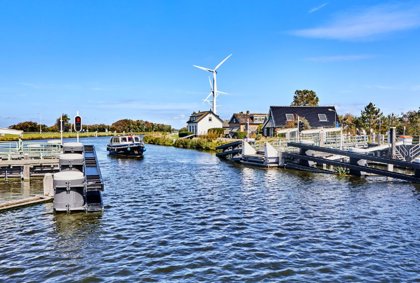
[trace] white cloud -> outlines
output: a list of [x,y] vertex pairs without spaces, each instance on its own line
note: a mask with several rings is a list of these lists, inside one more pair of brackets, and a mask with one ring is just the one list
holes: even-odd
[[345,40],[352,40],[371,39],[378,36],[400,31],[414,29],[420,27],[420,6],[417,4],[416,6],[404,4],[390,4],[372,7],[362,10],[343,13],[337,16],[329,23],[322,26],[294,31],[293,34],[304,37]]
[[308,13],[310,14],[316,12],[325,7],[328,3],[324,3],[320,5],[309,10]]
[[333,62],[352,61],[356,61],[365,60],[369,59],[373,57],[372,55],[333,55],[331,56],[324,56],[310,57],[306,58],[307,61],[320,62]]

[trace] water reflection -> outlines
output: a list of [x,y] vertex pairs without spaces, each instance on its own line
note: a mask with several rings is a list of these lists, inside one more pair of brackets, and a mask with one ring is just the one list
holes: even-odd
[[94,232],[99,226],[101,222],[102,217],[102,213],[87,213],[81,212],[79,213],[54,213],[52,219],[55,225],[55,230],[59,236],[64,237],[70,237],[75,235],[79,235],[88,234]]
[[[349,281],[366,282],[400,281],[413,282],[418,278],[418,268],[420,217],[419,191],[407,183],[372,180],[306,173],[287,170],[251,168],[236,164],[221,162],[213,155],[195,151],[148,145],[144,160],[117,159],[108,157],[105,150],[108,138],[90,140],[96,147],[105,183],[104,199],[105,209],[104,214],[52,214],[52,203],[29,207],[0,214],[0,282],[174,282],[345,282]],[[21,194],[24,188],[19,185],[18,189]]]
[[0,203],[5,202],[10,200],[19,199],[30,196],[36,194],[43,194],[42,180],[38,179],[34,179],[29,182],[25,182],[18,180],[14,180],[12,179],[7,181],[4,180],[0,180]]

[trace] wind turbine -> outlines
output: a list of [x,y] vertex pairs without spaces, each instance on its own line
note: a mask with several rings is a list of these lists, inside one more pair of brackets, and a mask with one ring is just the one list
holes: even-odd
[[217,71],[220,66],[228,59],[233,55],[231,54],[225,58],[213,69],[202,67],[201,66],[193,65],[195,67],[202,70],[209,72],[213,74],[213,79],[212,83],[210,80],[211,92],[204,101],[205,101],[209,102],[208,98],[212,95],[212,111],[217,115],[217,111],[216,106],[217,108],[216,101],[217,97],[221,92],[217,90]]
[[[212,105],[212,101],[209,100],[210,96],[214,95],[213,94],[213,87],[212,82],[210,78],[211,77],[208,77],[209,79],[210,88],[211,90],[209,94],[203,101],[204,102],[206,102],[210,104],[211,105]],[[221,94],[229,95],[227,94],[230,94],[219,90],[217,91],[218,95]]]

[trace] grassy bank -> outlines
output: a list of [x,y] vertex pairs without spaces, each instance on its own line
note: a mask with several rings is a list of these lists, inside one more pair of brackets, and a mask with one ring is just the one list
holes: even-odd
[[216,147],[226,143],[226,141],[222,141],[215,139],[200,138],[188,139],[179,139],[177,135],[152,134],[147,134],[144,138],[145,143],[150,144],[162,145],[167,146],[172,146],[180,148],[192,149],[206,151],[216,151]]
[[[226,143],[226,141],[222,141],[215,139],[204,138],[184,139],[179,139],[177,134],[158,133],[155,132],[151,133],[140,133],[144,135],[144,142],[147,144],[151,144],[167,146],[172,146],[180,148],[193,149],[207,151],[216,151],[216,147]],[[60,139],[60,133],[54,132],[46,132],[44,133],[24,133],[21,139],[24,140],[32,140],[55,139]],[[102,132],[98,133],[92,132],[87,133],[80,133],[79,136],[81,138],[87,137],[106,136],[112,136],[114,133],[108,133]],[[0,141],[17,141],[19,137],[15,135],[7,135],[3,136],[0,136]],[[76,133],[71,133],[67,132],[63,134],[63,138],[76,138]]]
[[[30,140],[51,139],[60,139],[61,136],[59,132],[47,132],[43,133],[23,133],[23,134],[21,138],[23,140]],[[85,133],[81,133],[80,132],[79,137],[85,137],[106,136],[110,136],[113,134],[111,133],[107,133],[103,132],[99,133],[91,132],[87,132]],[[16,141],[20,138],[15,135],[7,135],[3,136],[0,136],[0,141]],[[65,132],[67,133],[63,133],[63,138],[76,138],[76,133],[75,133]]]

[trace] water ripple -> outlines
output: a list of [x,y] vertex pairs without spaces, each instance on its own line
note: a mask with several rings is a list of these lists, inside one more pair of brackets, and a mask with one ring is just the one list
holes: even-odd
[[104,194],[105,210],[102,214],[52,214],[52,203],[0,213],[0,281],[11,282],[104,282],[199,282],[360,281],[420,281],[418,267],[420,263],[420,211],[419,192],[410,185],[402,182],[378,183],[366,180],[300,173],[291,171],[254,169],[222,162],[213,155],[194,151],[149,145],[144,160],[125,160],[106,157],[104,138],[90,139],[96,146],[106,187]]

